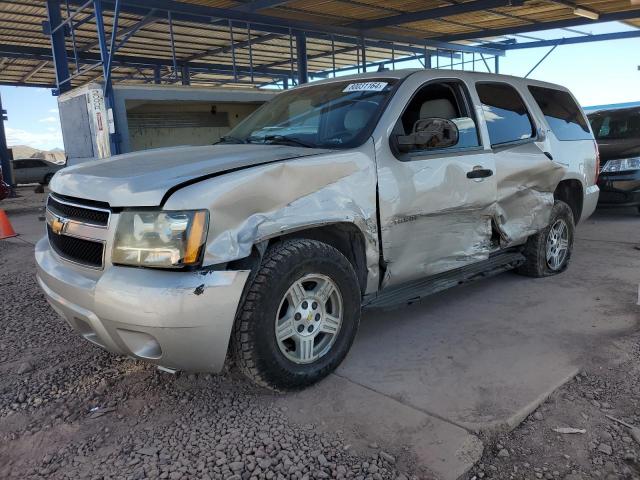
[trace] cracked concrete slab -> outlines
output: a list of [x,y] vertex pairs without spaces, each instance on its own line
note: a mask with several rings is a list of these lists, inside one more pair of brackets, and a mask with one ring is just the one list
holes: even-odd
[[403,403],[359,385],[338,375],[332,375],[320,384],[295,394],[279,397],[278,404],[287,407],[287,414],[295,421],[302,424],[311,422],[327,430],[341,429],[347,438],[354,442],[354,448],[362,451],[377,450],[372,444],[379,443],[389,453],[400,458],[400,462],[410,463],[422,472],[421,478],[430,479],[455,480],[464,474],[482,457],[483,445],[479,438],[457,426],[419,411]]
[[632,310],[620,308],[620,297],[596,286],[613,282],[628,290],[630,304],[638,265],[630,264],[625,244],[609,244],[606,263],[601,263],[602,245],[577,238],[573,262],[568,271],[555,277],[534,280],[511,273],[432,296],[419,304],[387,312],[371,312],[364,316],[360,331],[350,354],[337,372],[344,377],[428,414],[434,415],[473,431],[513,428],[557,388],[575,375],[581,367],[581,358],[610,336],[635,326],[638,317]]

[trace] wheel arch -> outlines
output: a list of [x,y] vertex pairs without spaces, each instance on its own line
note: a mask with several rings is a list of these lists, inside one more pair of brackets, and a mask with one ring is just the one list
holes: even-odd
[[563,201],[570,207],[574,217],[574,222],[577,226],[579,222],[582,214],[584,198],[584,189],[580,180],[576,179],[565,179],[559,183],[554,192],[554,199]]
[[255,272],[260,265],[264,253],[268,247],[289,239],[303,239],[316,240],[327,244],[335,248],[346,257],[353,267],[358,279],[360,291],[363,295],[367,289],[368,274],[365,236],[361,229],[353,223],[347,222],[337,222],[321,225],[311,225],[291,231],[286,231],[271,237],[255,245],[252,250],[252,254],[248,257],[231,262],[227,268],[249,268]]
[[347,222],[339,222],[329,224],[310,227],[286,233],[269,239],[269,245],[289,239],[297,238],[301,238],[320,241],[329,245],[335,248],[347,258],[353,267],[358,279],[361,293],[364,294],[367,286],[367,279],[368,275],[367,264],[365,237],[363,233],[355,224]]

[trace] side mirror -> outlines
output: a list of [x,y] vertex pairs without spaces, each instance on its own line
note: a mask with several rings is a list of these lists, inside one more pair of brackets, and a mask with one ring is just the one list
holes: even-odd
[[414,150],[437,149],[445,148],[453,146],[457,144],[459,140],[459,130],[455,123],[450,120],[442,118],[425,118],[417,121],[414,125],[412,134],[406,135],[398,135],[396,138],[398,148],[401,152],[406,153]]

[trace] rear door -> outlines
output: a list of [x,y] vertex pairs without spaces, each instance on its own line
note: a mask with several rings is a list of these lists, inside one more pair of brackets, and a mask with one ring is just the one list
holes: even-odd
[[554,191],[565,172],[563,166],[553,161],[553,155],[548,150],[544,137],[543,129],[539,129],[537,123],[526,104],[521,94],[513,85],[502,82],[478,82],[475,87],[481,105],[495,164],[497,193],[495,213],[496,224],[501,234],[502,247],[523,242],[529,236],[547,226],[554,201]]

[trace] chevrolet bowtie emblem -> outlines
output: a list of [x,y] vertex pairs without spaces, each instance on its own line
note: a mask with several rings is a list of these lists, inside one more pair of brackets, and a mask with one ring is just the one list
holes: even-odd
[[60,235],[63,233],[67,224],[67,220],[58,217],[54,217],[50,219],[50,227],[53,233]]

